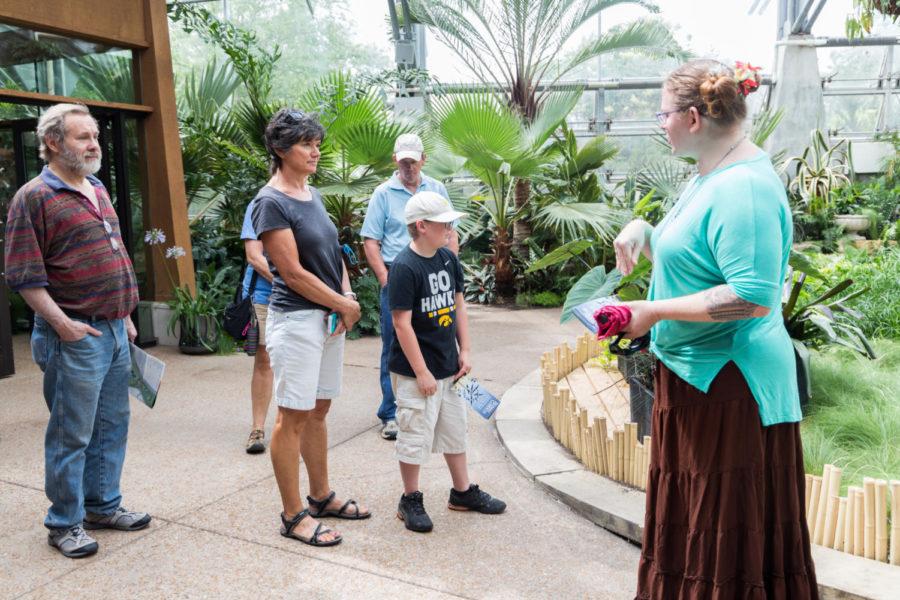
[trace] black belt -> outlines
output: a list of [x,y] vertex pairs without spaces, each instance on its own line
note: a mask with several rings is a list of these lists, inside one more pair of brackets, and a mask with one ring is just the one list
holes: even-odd
[[62,312],[71,318],[90,322],[94,321],[109,320],[105,317],[99,316],[92,316],[69,309],[61,307]]

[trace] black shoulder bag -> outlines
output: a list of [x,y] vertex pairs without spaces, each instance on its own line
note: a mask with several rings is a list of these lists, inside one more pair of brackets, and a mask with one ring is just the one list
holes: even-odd
[[241,341],[245,340],[253,321],[254,313],[252,298],[256,285],[258,274],[254,269],[250,280],[248,296],[242,298],[243,277],[238,283],[233,302],[225,308],[223,322],[223,327],[228,334],[236,340]]

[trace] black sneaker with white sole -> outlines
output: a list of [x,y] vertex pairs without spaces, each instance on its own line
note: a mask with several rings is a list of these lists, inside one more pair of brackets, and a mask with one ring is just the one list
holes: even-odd
[[407,529],[416,532],[430,532],[433,528],[433,524],[424,507],[424,501],[422,491],[417,491],[409,494],[402,495],[399,503],[397,515],[399,519],[403,520]]

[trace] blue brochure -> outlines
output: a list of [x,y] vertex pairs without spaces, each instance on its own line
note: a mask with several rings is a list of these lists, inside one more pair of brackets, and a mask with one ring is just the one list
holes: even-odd
[[485,419],[489,419],[493,414],[499,405],[499,400],[486,389],[474,378],[466,374],[454,383],[453,388],[461,399],[465,400],[477,412]]
[[622,303],[619,299],[614,296],[604,296],[606,297],[597,298],[576,306],[571,312],[592,334],[597,335],[598,328],[593,314],[602,307],[608,305]]

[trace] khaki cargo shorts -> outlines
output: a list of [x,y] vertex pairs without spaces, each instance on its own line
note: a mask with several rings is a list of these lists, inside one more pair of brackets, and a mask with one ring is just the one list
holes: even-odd
[[467,404],[452,389],[453,377],[437,380],[437,389],[434,395],[426,397],[421,394],[416,379],[391,373],[392,385],[397,404],[396,419],[399,430],[395,446],[396,458],[401,462],[420,465],[426,463],[430,453],[441,453],[456,454],[465,452],[467,447]]

